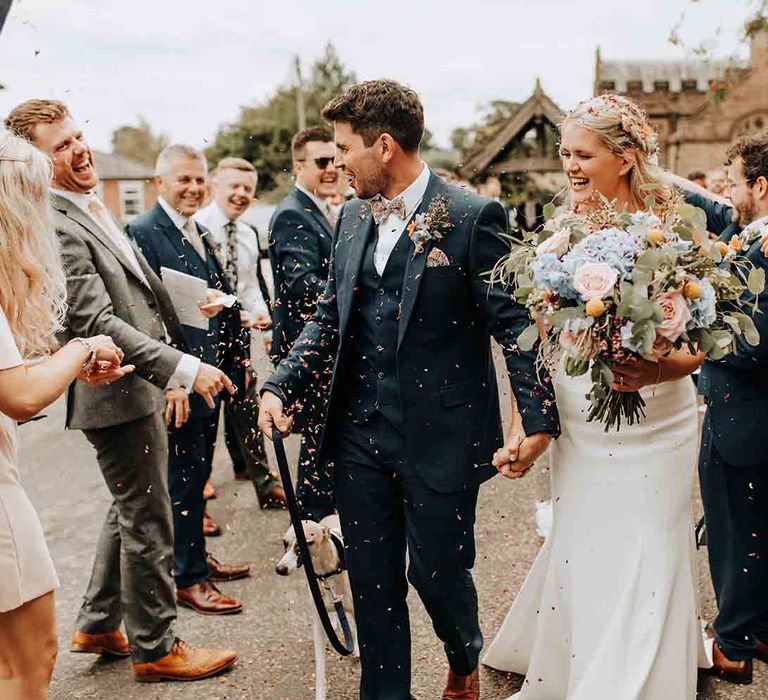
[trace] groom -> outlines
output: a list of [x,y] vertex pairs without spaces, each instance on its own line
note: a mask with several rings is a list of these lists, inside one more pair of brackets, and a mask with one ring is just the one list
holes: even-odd
[[477,700],[479,693],[478,657],[482,644],[473,579],[475,510],[479,484],[495,473],[490,457],[502,444],[499,402],[490,342],[493,336],[502,346],[527,437],[509,446],[513,470],[524,474],[560,429],[550,384],[538,384],[533,355],[516,348],[516,339],[529,322],[525,312],[499,285],[490,285],[485,275],[510,248],[499,235],[508,229],[503,206],[441,181],[420,160],[419,149],[424,129],[423,108],[416,93],[392,81],[378,80],[357,84],[327,104],[322,116],[334,125],[338,161],[359,198],[347,203],[336,226],[328,282],[314,316],[264,388],[259,427],[269,436],[274,425],[285,435],[290,429],[288,414],[303,403],[325,361],[335,361],[326,428],[320,444],[320,458],[334,460],[336,496],[344,533],[358,627],[362,671],[361,700],[410,700],[410,631],[406,598],[409,580],[415,587],[445,648],[450,668],[443,699]]

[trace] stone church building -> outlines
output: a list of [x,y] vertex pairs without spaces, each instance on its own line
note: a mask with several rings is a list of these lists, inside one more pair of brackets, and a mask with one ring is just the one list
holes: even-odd
[[744,62],[692,60],[678,61],[606,61],[597,53],[594,88],[595,94],[608,91],[627,96],[643,105],[659,133],[661,164],[681,175],[697,170],[709,172],[722,166],[727,145],[740,135],[768,127],[768,32],[760,31],[751,39],[749,60]]

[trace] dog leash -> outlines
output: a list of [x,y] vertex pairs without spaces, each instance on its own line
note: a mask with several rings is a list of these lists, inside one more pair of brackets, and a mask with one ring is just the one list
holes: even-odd
[[334,649],[342,656],[346,656],[352,653],[354,646],[350,626],[340,596],[334,596],[334,608],[344,636],[344,644],[339,638],[330,620],[314,568],[303,528],[302,520],[296,499],[282,437],[276,428],[273,432],[273,441],[278,467],[282,481],[291,522],[295,533],[301,559],[316,610],[327,637]]

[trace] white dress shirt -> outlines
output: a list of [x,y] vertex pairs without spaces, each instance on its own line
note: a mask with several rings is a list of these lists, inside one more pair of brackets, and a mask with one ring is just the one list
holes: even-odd
[[[248,316],[249,322],[253,323],[257,313],[268,314],[269,310],[260,287],[257,273],[260,263],[257,233],[247,224],[239,219],[232,222],[236,225],[237,248],[237,287],[236,294],[241,307]],[[215,248],[219,253],[222,264],[227,268],[229,251],[225,227],[230,221],[218,205],[213,202],[199,211],[192,217],[209,231]]]
[[374,264],[378,274],[382,275],[392,252],[403,232],[408,221],[421,203],[427,188],[430,177],[430,170],[424,163],[422,170],[418,177],[402,192],[398,196],[403,199],[405,207],[405,218],[401,219],[397,214],[393,213],[378,225],[378,235],[374,252]]
[[[128,239],[115,222],[110,219],[114,225],[114,229],[108,231],[108,226],[96,219],[93,215],[89,206],[92,199],[97,199],[97,195],[93,192],[83,194],[52,188],[52,192],[66,199],[74,204],[97,226],[106,233],[117,248],[126,255],[134,268],[139,272],[140,279],[147,283],[146,278],[138,262],[136,252]],[[190,394],[201,363],[200,359],[188,354],[182,354],[181,358],[164,389],[169,390],[183,388]],[[170,340],[166,329],[166,341]],[[99,200],[99,206],[106,206]]]

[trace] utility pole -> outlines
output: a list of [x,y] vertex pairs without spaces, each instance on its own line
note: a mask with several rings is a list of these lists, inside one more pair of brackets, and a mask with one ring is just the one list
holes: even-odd
[[297,102],[296,100],[298,123],[298,129],[303,131],[306,127],[306,118],[303,80],[299,55],[297,54],[295,58],[296,86],[297,94]]

